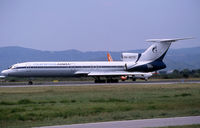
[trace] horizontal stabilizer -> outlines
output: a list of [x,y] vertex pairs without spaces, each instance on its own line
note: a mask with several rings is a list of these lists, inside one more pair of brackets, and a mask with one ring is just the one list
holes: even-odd
[[145,41],[149,42],[175,42],[180,40],[193,39],[193,37],[189,37],[191,38],[181,38],[167,39],[149,39]]

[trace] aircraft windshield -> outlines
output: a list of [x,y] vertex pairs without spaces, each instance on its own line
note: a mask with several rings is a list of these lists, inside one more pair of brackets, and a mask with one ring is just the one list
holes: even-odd
[[14,69],[16,67],[13,65],[8,68],[9,69]]

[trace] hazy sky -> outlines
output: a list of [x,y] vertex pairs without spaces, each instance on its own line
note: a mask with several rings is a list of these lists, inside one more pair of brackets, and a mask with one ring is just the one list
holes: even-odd
[[163,38],[186,37],[196,37],[192,40],[182,41],[176,43],[171,47],[176,48],[200,46],[200,0],[0,0],[0,47],[7,46],[19,46],[43,50],[57,51],[62,50],[75,49],[83,51],[95,51],[99,50],[110,51],[116,51],[138,49],[149,47],[150,43],[143,41],[150,38]]

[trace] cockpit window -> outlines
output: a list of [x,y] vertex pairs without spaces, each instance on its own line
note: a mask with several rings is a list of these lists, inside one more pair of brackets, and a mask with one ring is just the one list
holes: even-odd
[[16,67],[13,65],[8,68],[9,69],[14,69]]

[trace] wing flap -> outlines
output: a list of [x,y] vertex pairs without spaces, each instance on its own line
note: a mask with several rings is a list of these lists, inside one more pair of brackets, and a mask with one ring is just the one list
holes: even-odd
[[118,71],[115,71],[111,72],[91,72],[87,75],[90,76],[117,76],[130,75],[134,75],[136,74],[132,72]]
[[75,72],[75,75],[87,75],[91,72],[83,71],[79,71]]

